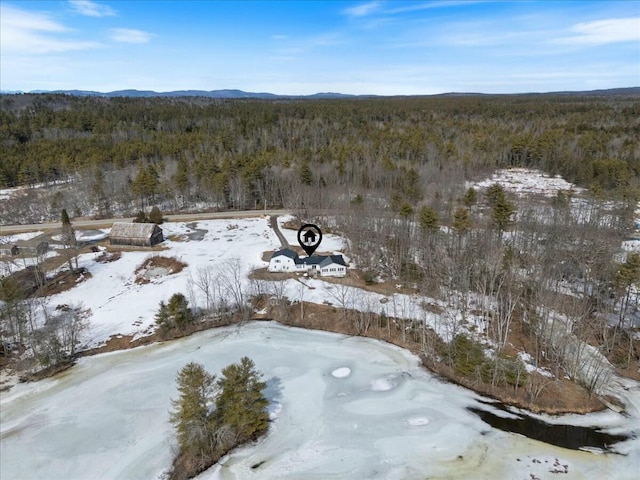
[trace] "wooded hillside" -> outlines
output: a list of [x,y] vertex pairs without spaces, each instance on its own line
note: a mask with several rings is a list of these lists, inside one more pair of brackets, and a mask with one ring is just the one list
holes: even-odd
[[305,195],[305,207],[325,207],[346,195],[373,193],[389,202],[394,193],[412,205],[460,193],[462,181],[498,167],[521,166],[538,168],[586,187],[628,195],[631,188],[640,185],[640,99],[636,96],[584,96],[562,95],[423,97],[330,100],[227,100],[200,98],[109,98],[46,94],[2,95],[0,188],[73,178],[89,198],[74,205],[57,198],[71,213],[107,215],[115,202],[137,202],[138,207],[163,200],[167,209],[184,207],[194,202],[211,202],[220,208],[249,209],[266,202],[268,206],[301,205],[300,185],[323,187],[323,194]]

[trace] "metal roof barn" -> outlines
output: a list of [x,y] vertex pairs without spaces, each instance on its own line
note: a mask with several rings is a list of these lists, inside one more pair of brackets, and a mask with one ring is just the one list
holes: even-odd
[[152,246],[160,243],[164,240],[163,231],[158,225],[151,223],[114,223],[111,230],[110,237],[110,245]]

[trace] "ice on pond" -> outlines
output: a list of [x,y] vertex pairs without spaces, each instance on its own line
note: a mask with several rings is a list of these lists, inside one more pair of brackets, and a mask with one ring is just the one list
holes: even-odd
[[376,379],[371,382],[371,390],[376,391],[388,391],[393,389],[400,385],[407,375],[405,371],[405,373],[388,375],[384,377]]
[[336,378],[344,378],[348,377],[351,373],[351,369],[347,367],[343,367],[336,369],[331,372],[331,375]]
[[429,418],[424,417],[414,417],[406,420],[406,424],[409,426],[414,427],[420,427],[428,425],[430,422]]
[[[171,399],[177,396],[175,379],[178,371],[188,362],[199,362],[212,374],[248,355],[263,374],[272,422],[268,434],[257,442],[238,449],[199,476],[199,480],[228,479],[293,479],[306,478],[417,479],[429,478],[478,479],[547,477],[552,464],[538,464],[537,460],[555,458],[563,465],[568,465],[571,478],[635,479],[640,456],[639,439],[629,441],[628,455],[595,454],[559,448],[494,429],[466,409],[479,403],[477,394],[436,379],[422,368],[419,358],[399,348],[376,341],[284,327],[265,321],[203,332],[172,342],[82,358],[77,365],[59,377],[30,384],[20,384],[0,394],[0,478],[4,480],[32,478],[63,479],[97,478],[106,479],[156,479],[170,467],[176,443],[175,434],[169,422]],[[608,427],[637,428],[637,418],[609,417]],[[338,381],[327,373],[349,367],[350,375]],[[386,387],[373,392],[371,386]]]

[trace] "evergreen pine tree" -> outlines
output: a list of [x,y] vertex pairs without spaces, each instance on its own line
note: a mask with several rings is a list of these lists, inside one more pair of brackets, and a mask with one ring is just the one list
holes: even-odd
[[155,316],[155,321],[159,329],[164,333],[172,328],[171,321],[167,306],[163,300],[160,303],[159,309]]
[[412,216],[413,214],[413,209],[411,205],[407,202],[405,201],[400,205],[398,213],[401,217],[406,219]]
[[468,208],[469,208],[476,203],[477,199],[477,195],[476,191],[473,187],[469,187],[464,196],[463,197],[463,204]]
[[61,221],[63,229],[66,227],[68,227],[67,228],[71,226],[71,223],[70,218],[66,209],[63,209],[61,213]]
[[[61,222],[62,226],[61,228],[62,240],[64,247],[64,254],[70,271],[73,271],[72,259],[74,256],[74,252],[77,247],[77,242],[75,232],[66,209],[63,209],[61,213]],[[76,258],[76,269],[77,267],[77,256]]]
[[171,297],[167,306],[168,313],[172,323],[174,325],[179,329],[182,330],[195,320],[192,313],[188,305],[188,301],[184,295],[180,293],[175,293]]
[[192,455],[207,455],[212,434],[210,430],[209,406],[214,402],[215,395],[216,377],[207,372],[202,365],[193,362],[188,364],[179,372],[177,380],[179,396],[178,400],[172,400],[173,410],[170,415],[170,421],[176,428],[179,444],[182,452]]
[[626,289],[635,284],[640,283],[640,254],[635,252],[629,254],[625,262],[621,265],[616,273],[615,282],[619,289],[620,288]]
[[313,177],[312,172],[307,162],[305,162],[301,165],[300,170],[300,179],[303,184],[307,185],[311,185],[313,181]]
[[437,214],[433,208],[428,206],[424,206],[420,211],[419,216],[419,222],[420,226],[423,231],[433,233],[439,229],[439,219]]
[[495,183],[487,188],[486,195],[488,203],[492,207],[500,200],[504,199],[506,195],[503,187],[499,183]]
[[413,168],[410,168],[406,173],[403,179],[404,186],[403,191],[404,195],[412,202],[416,202],[422,199],[422,190],[420,184],[421,181],[419,173]]
[[189,166],[187,161],[182,157],[178,162],[176,172],[173,177],[173,181],[177,189],[183,197],[183,202],[185,201],[184,197],[186,196],[187,190],[189,186]]
[[504,231],[511,222],[512,218],[516,211],[514,206],[507,198],[504,188],[499,183],[494,183],[486,190],[486,195],[488,202],[491,207],[491,216],[494,223],[500,232]]
[[169,300],[168,305],[160,301],[159,309],[155,316],[155,320],[162,335],[174,329],[177,329],[181,331],[185,330],[195,320],[192,312],[188,305],[188,301],[184,295],[180,293],[175,293]]
[[463,207],[459,207],[454,213],[453,228],[460,233],[464,233],[470,228],[472,224],[472,220],[468,209]]
[[492,219],[500,232],[504,231],[511,222],[512,218],[516,211],[512,203],[504,195],[498,197],[492,207]]
[[216,401],[216,412],[220,423],[232,428],[237,437],[244,439],[253,438],[266,430],[268,426],[268,415],[267,411],[268,401],[263,393],[266,385],[261,379],[261,375],[255,368],[254,362],[247,357],[243,357],[239,363],[230,365],[222,370],[222,375],[217,384],[220,389],[220,393]]

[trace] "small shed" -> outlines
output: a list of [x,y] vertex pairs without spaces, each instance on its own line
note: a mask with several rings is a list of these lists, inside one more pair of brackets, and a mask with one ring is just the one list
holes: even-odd
[[32,241],[27,243],[20,247],[20,251],[26,254],[41,256],[46,254],[49,250],[49,243],[46,241],[40,241],[36,243],[36,241]]
[[20,252],[20,247],[17,245],[4,245],[0,247],[0,255],[9,256],[15,256],[19,254]]
[[110,235],[110,244],[113,245],[152,246],[162,242],[164,240],[163,231],[158,225],[151,223],[130,223],[118,222],[113,224]]
[[45,255],[49,250],[49,243],[45,241],[41,241],[36,245],[35,250],[37,255]]

